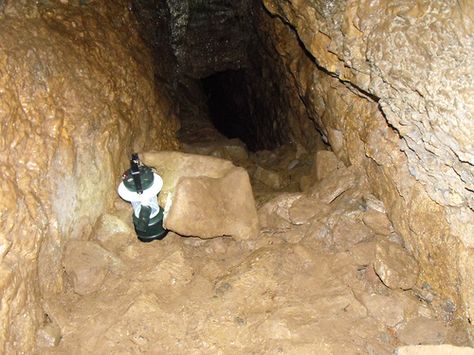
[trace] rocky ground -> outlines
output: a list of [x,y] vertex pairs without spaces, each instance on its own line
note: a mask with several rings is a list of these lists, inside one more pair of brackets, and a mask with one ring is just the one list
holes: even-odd
[[62,262],[68,280],[67,293],[56,299],[47,300],[51,313],[37,337],[45,354],[116,354],[137,353],[170,354],[391,354],[399,346],[410,344],[441,344],[468,345],[467,333],[451,318],[454,310],[437,305],[437,295],[427,287],[417,285],[418,265],[393,229],[382,203],[368,192],[366,179],[361,171],[343,165],[330,151],[307,152],[298,147],[284,146],[275,151],[249,153],[238,140],[229,140],[220,136],[204,123],[196,123],[182,132],[183,149],[188,152],[217,156],[233,160],[235,165],[245,167],[251,176],[260,225],[259,233],[249,238],[222,237],[207,239],[180,236],[172,232],[163,240],[145,244],[136,239],[130,220],[131,207],[117,197],[114,211],[101,217],[89,240],[69,241]]

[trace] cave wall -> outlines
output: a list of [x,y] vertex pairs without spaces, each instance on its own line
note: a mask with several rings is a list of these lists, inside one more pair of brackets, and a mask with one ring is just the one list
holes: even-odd
[[140,40],[135,19],[127,1],[100,2],[90,1],[0,1],[0,186],[0,353],[33,352],[35,347],[35,335],[47,312],[47,294],[62,291],[61,250],[64,241],[75,238],[86,238],[95,220],[116,198],[116,186],[132,150],[176,148],[175,132],[178,126],[167,93],[153,84],[154,69],[149,52]]
[[[167,0],[165,5],[169,8],[170,20],[170,42],[177,61],[178,69],[181,74],[195,78],[203,78],[216,72],[241,68],[247,64],[247,47],[251,28],[248,24],[249,1],[217,0],[210,0],[206,1],[196,0],[179,1]],[[159,2],[159,6],[164,7],[163,3]]]
[[473,245],[474,232],[473,193],[474,171],[474,120],[473,116],[474,94],[472,87],[473,59],[473,3],[466,1],[431,2],[427,1],[300,1],[263,0],[265,14],[262,29],[265,37],[272,39],[267,47],[271,56],[280,58],[279,66],[283,67],[288,91],[296,90],[308,116],[322,132],[334,151],[344,163],[364,166],[373,190],[384,202],[397,230],[420,263],[421,273],[418,285],[434,290],[444,311],[471,320],[474,316],[474,279],[470,270],[474,264]]

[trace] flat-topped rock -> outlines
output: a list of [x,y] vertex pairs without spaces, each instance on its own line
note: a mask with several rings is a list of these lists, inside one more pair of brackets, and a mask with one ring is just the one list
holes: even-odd
[[242,168],[235,167],[231,162],[213,157],[175,152],[155,152],[142,154],[144,163],[156,168],[164,180],[164,188],[162,193],[166,199],[165,205],[164,228],[185,236],[193,236],[207,239],[222,236],[231,236],[238,240],[247,239],[258,234],[258,218],[250,180],[247,171]]
[[164,205],[169,194],[173,194],[175,188],[181,177],[201,177],[220,178],[224,176],[235,167],[230,161],[214,157],[202,155],[184,153],[175,151],[154,151],[141,153],[140,156],[144,164],[155,168],[163,180],[163,187],[160,196],[160,204]]

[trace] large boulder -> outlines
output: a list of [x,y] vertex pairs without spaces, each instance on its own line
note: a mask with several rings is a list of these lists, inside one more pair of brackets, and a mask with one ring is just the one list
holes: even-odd
[[142,158],[145,164],[155,167],[162,177],[164,182],[161,203],[165,200],[165,209],[164,224],[165,228],[186,236],[196,236],[202,238],[211,238],[221,236],[231,236],[237,239],[248,239],[258,234],[258,219],[252,189],[247,171],[242,168],[235,167],[231,162],[213,157],[176,152],[151,152],[142,154]]

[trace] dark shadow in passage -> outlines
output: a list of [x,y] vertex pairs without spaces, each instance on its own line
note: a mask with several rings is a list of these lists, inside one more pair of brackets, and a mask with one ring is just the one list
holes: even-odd
[[207,98],[210,117],[217,130],[228,138],[238,138],[244,142],[250,150],[255,150],[258,145],[256,141],[256,128],[252,119],[251,108],[251,103],[249,95],[250,89],[249,89],[245,70],[230,70],[216,73],[200,80],[204,91]]

